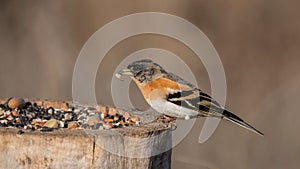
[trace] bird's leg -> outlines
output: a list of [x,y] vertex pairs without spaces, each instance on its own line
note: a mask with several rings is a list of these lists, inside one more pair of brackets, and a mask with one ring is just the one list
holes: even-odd
[[172,131],[176,130],[177,126],[175,122],[177,118],[175,117],[171,117],[167,115],[163,114],[159,116],[156,118],[156,121],[161,121],[159,122],[167,123],[171,124]]
[[178,118],[174,117],[173,117],[163,114],[159,116],[155,119],[158,121],[160,121],[166,123],[175,123],[176,119]]

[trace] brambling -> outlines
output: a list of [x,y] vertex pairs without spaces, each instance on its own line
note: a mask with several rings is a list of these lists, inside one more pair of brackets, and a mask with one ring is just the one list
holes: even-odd
[[195,118],[202,117],[210,117],[223,118],[237,124],[262,136],[263,136],[263,133],[256,129],[236,115],[223,108],[218,102],[198,88],[194,85],[188,82],[176,75],[172,73],[166,71],[163,67],[158,64],[153,62],[152,60],[145,59],[143,60],[136,61],[128,65],[126,69],[121,70],[120,72],[116,74],[116,77],[120,79],[124,75],[130,76],[136,84],[140,90],[143,96],[147,102],[152,108],[161,113],[174,118],[185,119]]

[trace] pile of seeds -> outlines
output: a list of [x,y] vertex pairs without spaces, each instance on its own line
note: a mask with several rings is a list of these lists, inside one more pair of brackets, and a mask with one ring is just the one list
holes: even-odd
[[117,128],[132,125],[137,125],[141,122],[137,116],[132,116],[127,112],[120,114],[116,109],[100,106],[93,107],[81,106],[73,104],[64,103],[57,107],[45,104],[41,105],[36,102],[25,101],[23,98],[10,98],[4,103],[0,105],[0,127],[11,127],[15,128],[32,130],[51,131],[54,129],[62,128],[75,129],[106,129]]

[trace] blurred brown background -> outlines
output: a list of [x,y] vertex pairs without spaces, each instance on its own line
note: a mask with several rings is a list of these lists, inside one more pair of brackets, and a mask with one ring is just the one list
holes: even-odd
[[[76,59],[82,47],[89,37],[102,26],[115,19],[132,13],[152,11],[170,13],[186,19],[201,29],[211,40],[218,52],[223,63],[227,80],[227,107],[265,133],[264,138],[258,136],[223,120],[215,133],[205,144],[199,144],[197,140],[204,120],[199,118],[191,133],[173,150],[172,161],[172,168],[210,168],[214,169],[239,168],[251,169],[264,168],[300,168],[300,137],[298,129],[300,128],[299,118],[300,60],[300,14],[299,10],[300,2],[295,0],[264,0],[243,0],[239,1],[231,0],[200,1],[190,0],[141,1],[137,0],[103,1],[56,1],[21,1],[2,0],[0,7],[0,97],[22,96],[36,98],[46,98],[58,100],[72,100],[72,73]],[[113,75],[114,67],[126,56],[133,52],[144,48],[155,47],[169,50],[181,57],[192,69],[197,76],[198,85],[205,91],[210,91],[210,86],[207,74],[200,61],[196,63],[188,59],[194,55],[189,49],[181,43],[173,39],[156,35],[140,35],[122,41],[110,50],[99,69],[96,82],[97,87],[96,91],[98,102],[113,105],[110,93],[110,81]],[[134,85],[132,85],[132,95],[140,96]],[[136,103],[138,107],[143,107],[146,103]]]

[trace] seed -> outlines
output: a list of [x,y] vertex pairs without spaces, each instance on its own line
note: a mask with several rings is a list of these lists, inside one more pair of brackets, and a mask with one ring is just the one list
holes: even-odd
[[71,110],[75,113],[77,114],[81,111],[79,109],[78,109]]
[[16,120],[16,123],[21,123],[21,120],[18,118],[14,119]]
[[115,108],[109,108],[109,110],[108,115],[113,116],[114,116],[118,113],[117,112]]
[[59,121],[55,119],[52,119],[48,121],[42,126],[46,127],[53,128],[58,128],[59,125]]
[[130,118],[128,123],[131,124],[139,124],[140,120],[141,119],[137,116],[134,116],[130,117]]
[[43,121],[39,118],[32,120],[36,122],[39,123]]
[[113,121],[115,122],[119,121],[119,116],[114,116]]
[[5,120],[0,120],[0,123],[5,124],[9,123],[8,122],[8,120],[4,119]]
[[113,119],[105,119],[104,121],[107,123],[112,123],[113,121]]
[[110,123],[105,124],[103,125],[104,129],[109,129],[113,128],[113,125]]
[[88,125],[91,126],[92,126],[98,123],[99,122],[99,118],[96,116],[90,116],[88,120]]
[[82,120],[85,119],[85,115],[81,114],[83,115],[79,115],[78,118],[78,120]]
[[14,117],[18,117],[20,115],[18,111],[14,110],[12,110],[11,113]]
[[119,122],[121,126],[124,126],[124,121],[121,121]]
[[26,102],[24,107],[22,108],[26,109],[32,106],[32,103],[30,102]]
[[14,119],[10,114],[6,119],[10,121]]
[[63,121],[59,121],[59,126],[60,128],[64,128],[65,125]]
[[13,98],[9,100],[8,103],[8,107],[12,109],[19,108],[21,109],[22,108],[25,106],[25,100],[22,98]]
[[65,120],[72,120],[73,115],[70,113],[66,113],[64,116]]
[[129,117],[130,119],[130,114],[127,112],[125,112],[123,116],[125,119],[125,121],[128,121]]
[[55,111],[53,107],[48,107],[46,110],[46,111],[49,115],[53,115]]
[[102,112],[104,113],[100,113],[102,114],[100,115],[102,119],[106,118],[107,117],[107,113],[106,112]]
[[76,121],[71,121],[73,122],[69,122],[68,127],[68,129],[74,129],[80,126],[79,125]]
[[44,126],[46,122],[38,122],[34,120],[31,122],[36,126],[40,126],[38,127]]
[[68,103],[64,103],[63,105],[62,103],[61,109],[64,111],[68,111],[69,108],[69,104]]

